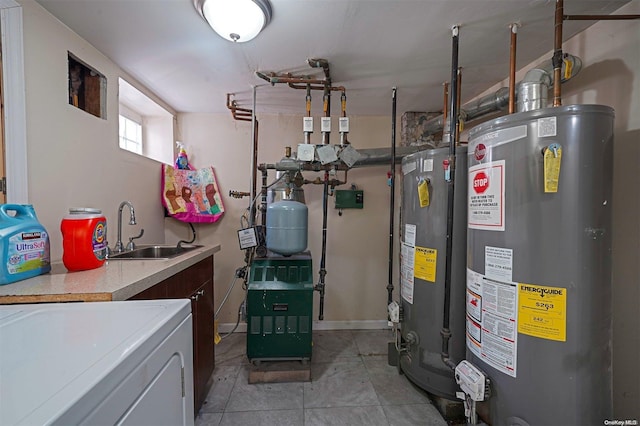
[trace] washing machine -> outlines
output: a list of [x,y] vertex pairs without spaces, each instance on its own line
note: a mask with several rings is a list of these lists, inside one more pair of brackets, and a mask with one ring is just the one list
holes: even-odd
[[41,304],[0,306],[0,425],[95,425],[99,424],[138,425],[194,425],[192,323],[190,300],[170,300]]

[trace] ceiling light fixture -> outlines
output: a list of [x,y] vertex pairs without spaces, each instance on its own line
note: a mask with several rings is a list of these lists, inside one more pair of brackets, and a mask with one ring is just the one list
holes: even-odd
[[229,41],[238,42],[246,42],[257,36],[260,32],[270,21],[272,12],[270,4],[268,0],[194,0],[194,5],[198,11],[215,31],[221,36]]

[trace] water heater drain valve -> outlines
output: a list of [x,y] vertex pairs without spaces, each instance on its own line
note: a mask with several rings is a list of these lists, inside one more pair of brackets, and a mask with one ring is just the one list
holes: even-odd
[[489,387],[490,381],[486,375],[476,367],[464,359],[455,367],[455,377],[456,381],[461,388],[463,392],[457,392],[456,396],[464,401],[465,414],[469,424],[477,424],[476,405],[476,401],[483,401],[490,396],[490,389]]

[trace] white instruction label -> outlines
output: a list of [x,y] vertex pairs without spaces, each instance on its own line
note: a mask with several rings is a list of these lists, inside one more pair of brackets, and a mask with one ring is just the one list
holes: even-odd
[[502,282],[491,279],[467,268],[467,347],[477,356],[485,362],[500,371],[516,378],[517,368],[517,303],[518,293],[516,283]]
[[513,264],[512,266],[513,252],[511,249],[486,246],[485,249],[485,274],[487,278],[489,278],[504,282],[512,282],[512,274]]
[[505,161],[501,160],[485,164],[480,164],[469,168],[468,177],[468,227],[474,229],[498,231],[504,231],[505,227]]
[[433,171],[433,167],[434,161],[431,157],[430,159],[424,159],[423,166],[423,172],[431,172]]
[[401,250],[401,284],[402,298],[411,304],[413,304],[414,282],[414,270],[415,248],[405,243],[402,243]]
[[416,232],[417,226],[413,224],[405,224],[404,243],[405,243],[415,248]]

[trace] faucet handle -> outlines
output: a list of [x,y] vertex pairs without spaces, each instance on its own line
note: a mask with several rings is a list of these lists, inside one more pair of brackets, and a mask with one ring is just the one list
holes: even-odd
[[141,229],[140,234],[134,237],[129,237],[129,241],[126,247],[126,251],[130,251],[135,249],[135,244],[133,241],[134,239],[138,239],[142,237],[144,233],[144,229]]

